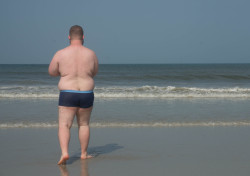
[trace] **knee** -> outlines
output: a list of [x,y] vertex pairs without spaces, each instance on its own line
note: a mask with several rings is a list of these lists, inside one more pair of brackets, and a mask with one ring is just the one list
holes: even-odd
[[89,120],[83,120],[78,118],[77,121],[78,127],[85,126],[87,126],[88,128],[89,124]]
[[72,125],[73,124],[65,123],[59,123],[59,128],[65,128],[70,129]]
[[78,122],[78,127],[89,127],[89,123],[87,122],[80,122],[79,124]]

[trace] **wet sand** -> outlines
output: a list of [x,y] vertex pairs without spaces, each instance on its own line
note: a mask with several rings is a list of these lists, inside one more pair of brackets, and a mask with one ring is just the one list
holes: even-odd
[[0,129],[0,139],[1,143],[0,172],[0,176],[25,175],[62,175],[83,176],[92,175],[99,176],[117,175],[121,176],[134,175],[138,176],[161,175],[167,175],[208,176],[212,175],[229,176],[245,176],[250,174],[250,141],[249,137],[250,131],[250,127],[200,127],[152,128],[147,127],[143,128],[91,128],[91,139],[88,151],[97,157],[84,161],[80,161],[80,146],[77,137],[77,128],[72,128],[72,138],[70,144],[70,158],[65,166],[61,167],[56,165],[60,155],[60,151],[57,136],[57,128],[34,128]]

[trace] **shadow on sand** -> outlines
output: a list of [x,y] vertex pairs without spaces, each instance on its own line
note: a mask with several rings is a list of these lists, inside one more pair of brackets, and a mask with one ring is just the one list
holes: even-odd
[[[103,146],[89,147],[88,152],[88,154],[93,156],[94,157],[98,157],[100,155],[110,153],[116,150],[122,149],[123,147],[117,144],[113,143],[111,144],[107,144]],[[67,162],[67,164],[71,164],[78,160],[80,160],[80,158],[81,152],[76,152],[78,153],[73,154],[69,159]]]

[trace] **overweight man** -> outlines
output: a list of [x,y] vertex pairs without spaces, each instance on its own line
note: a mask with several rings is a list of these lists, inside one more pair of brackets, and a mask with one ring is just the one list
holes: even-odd
[[70,139],[70,129],[72,125],[74,117],[76,116],[78,125],[79,133],[79,139],[81,147],[81,159],[91,158],[92,156],[87,154],[87,150],[89,141],[90,134],[89,125],[90,116],[92,111],[94,99],[94,95],[93,91],[94,87],[94,82],[93,77],[97,74],[98,70],[98,60],[95,53],[91,50],[83,46],[84,37],[84,33],[82,27],[77,25],[75,25],[70,28],[68,39],[69,37],[70,45],[62,50],[57,51],[52,60],[49,66],[48,72],[52,76],[60,76],[60,80],[58,84],[58,87],[60,91],[58,111],[59,115],[58,120],[59,127],[58,128],[58,133],[59,141],[61,149],[61,157],[58,164],[65,164],[69,157],[68,151],[68,147]]

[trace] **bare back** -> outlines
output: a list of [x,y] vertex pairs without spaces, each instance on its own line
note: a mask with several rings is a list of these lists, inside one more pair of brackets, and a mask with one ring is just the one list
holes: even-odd
[[59,90],[82,90],[80,91],[93,90],[94,88],[94,82],[93,77],[96,75],[97,71],[98,63],[95,53],[91,50],[83,46],[69,46],[57,52],[55,56],[54,56],[56,61],[57,60],[58,67],[58,71],[61,77],[59,82],[58,85]]

